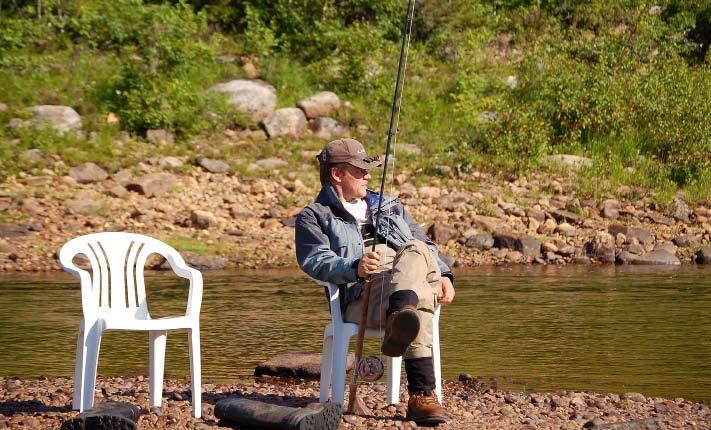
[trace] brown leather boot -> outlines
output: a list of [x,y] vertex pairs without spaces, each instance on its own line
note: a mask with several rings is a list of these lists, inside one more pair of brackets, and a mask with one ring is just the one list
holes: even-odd
[[438,425],[449,421],[449,416],[444,408],[438,401],[436,395],[432,392],[415,392],[410,394],[406,419],[415,421],[419,425]]
[[418,334],[420,329],[420,323],[419,316],[414,306],[407,305],[400,310],[395,311],[388,316],[385,327],[385,332],[381,348],[382,353],[391,357],[398,357],[403,355],[410,344]]

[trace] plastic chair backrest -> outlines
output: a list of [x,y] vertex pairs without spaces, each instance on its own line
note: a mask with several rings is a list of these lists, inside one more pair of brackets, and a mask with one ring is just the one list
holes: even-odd
[[[65,270],[78,276],[81,282],[82,305],[85,318],[90,318],[104,312],[117,316],[123,314],[130,319],[150,319],[145,292],[144,271],[146,260],[152,254],[159,254],[165,257],[178,275],[186,277],[185,262],[178,252],[168,245],[158,240],[138,234],[119,232],[104,232],[85,235],[72,239],[63,246],[59,255],[60,262]],[[75,265],[73,259],[80,254],[85,255],[91,265],[92,274]],[[189,302],[188,311],[192,308]]]
[[329,299],[329,306],[331,315],[332,323],[335,325],[340,325],[344,323],[342,316],[342,313],[340,303],[339,287],[335,284],[321,281],[317,281],[318,283],[326,288]]

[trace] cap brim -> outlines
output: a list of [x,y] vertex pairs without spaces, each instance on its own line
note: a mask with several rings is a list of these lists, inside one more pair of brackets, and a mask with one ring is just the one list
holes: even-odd
[[358,167],[364,169],[369,170],[373,168],[380,167],[383,163],[380,159],[376,159],[371,161],[361,160],[352,160],[348,162],[350,164],[356,167]]

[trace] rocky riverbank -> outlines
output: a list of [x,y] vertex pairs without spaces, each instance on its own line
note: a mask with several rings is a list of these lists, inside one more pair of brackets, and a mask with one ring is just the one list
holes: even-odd
[[[638,393],[608,394],[581,392],[531,393],[497,391],[475,378],[469,380],[464,374],[460,381],[444,381],[444,402],[453,417],[451,423],[437,427],[443,429],[644,429],[711,429],[711,409],[708,404],[697,403],[678,398],[672,400],[645,396]],[[269,378],[248,379],[234,384],[203,384],[203,417],[197,420],[191,416],[189,385],[173,380],[165,381],[163,408],[150,410],[148,403],[148,382],[146,377],[100,378],[97,382],[97,402],[101,401],[102,393],[109,399],[137,404],[143,412],[138,425],[142,429],[211,429],[226,428],[213,415],[215,402],[231,395],[293,407],[314,407],[318,399],[318,382],[310,380],[284,380]],[[72,381],[67,378],[54,378],[24,379],[0,377],[0,428],[19,429],[56,429],[65,420],[74,416],[77,412],[71,410]],[[418,428],[415,424],[404,419],[406,404],[386,405],[383,384],[366,384],[359,387],[359,394],[363,396],[373,415],[368,417],[345,415],[339,429],[407,429]]]
[[[295,215],[319,192],[312,152],[303,151],[304,167],[272,180],[263,179],[280,167],[278,160],[258,160],[255,169],[265,169],[261,178],[234,172],[226,161],[204,158],[192,164],[183,159],[168,157],[150,159],[136,167],[110,174],[91,162],[69,169],[69,175],[59,175],[59,170],[45,169],[46,176],[20,175],[0,185],[0,271],[35,271],[58,270],[57,251],[72,237],[96,231],[129,231],[147,234],[165,240],[183,252],[190,264],[201,269],[294,267],[293,226]],[[711,210],[703,205],[691,208],[678,197],[666,208],[654,203],[649,197],[635,198],[640,190],[621,189],[622,198],[579,199],[565,176],[535,175],[510,181],[479,172],[454,175],[444,185],[416,186],[416,175],[403,172],[395,178],[394,190],[455,267],[516,263],[549,264],[591,263],[654,264],[708,263],[711,259]]]

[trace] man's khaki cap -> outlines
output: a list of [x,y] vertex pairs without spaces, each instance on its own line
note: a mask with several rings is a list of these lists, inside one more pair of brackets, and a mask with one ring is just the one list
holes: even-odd
[[347,138],[341,138],[328,143],[318,156],[319,163],[324,164],[330,164],[347,163],[366,170],[381,166],[383,162],[377,157],[372,157],[368,156],[362,144],[358,140]]

